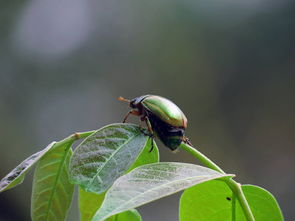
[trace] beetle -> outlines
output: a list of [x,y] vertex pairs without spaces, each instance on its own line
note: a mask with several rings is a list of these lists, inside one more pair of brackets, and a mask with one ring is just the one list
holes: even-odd
[[[127,119],[130,115],[135,115],[140,117],[141,121],[145,121],[149,130],[150,134],[148,135],[153,139],[155,133],[163,143],[167,147],[172,150],[176,150],[182,141],[191,145],[191,144],[188,138],[184,136],[184,132],[187,127],[187,118],[177,105],[171,101],[163,97],[155,95],[144,95],[135,98],[131,100],[126,99],[122,97],[119,97],[118,100],[128,102],[130,107],[132,108],[124,117],[123,123],[125,123]],[[150,151],[154,148],[152,147]]]

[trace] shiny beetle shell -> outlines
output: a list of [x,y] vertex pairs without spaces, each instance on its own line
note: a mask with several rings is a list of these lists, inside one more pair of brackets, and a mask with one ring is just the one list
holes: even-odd
[[141,102],[144,107],[163,121],[172,126],[177,127],[181,127],[186,128],[187,126],[187,119],[183,112],[182,112],[178,106],[171,101],[163,97],[152,95],[147,95],[142,98]]

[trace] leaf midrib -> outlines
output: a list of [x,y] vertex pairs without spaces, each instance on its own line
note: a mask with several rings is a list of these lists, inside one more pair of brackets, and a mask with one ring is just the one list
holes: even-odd
[[45,220],[48,220],[49,214],[50,209],[51,211],[51,207],[53,199],[53,198],[56,192],[57,184],[61,174],[61,170],[64,164],[66,158],[69,152],[71,146],[73,142],[71,142],[66,146],[66,150],[64,155],[62,159],[59,167],[58,170],[56,178],[54,182],[52,191],[49,199],[48,206],[46,212]]
[[[155,191],[155,190],[164,188],[164,187],[175,183],[189,180],[193,180],[199,177],[204,177],[204,175],[199,175],[201,176],[196,176],[179,180],[176,180],[171,182],[165,183],[161,185],[154,188],[148,190],[139,194],[135,197],[122,204],[118,207],[115,209],[117,210],[113,211],[117,213],[111,213],[108,217],[122,211],[119,210],[122,208],[124,208],[125,205],[128,205],[129,202],[135,199],[137,199],[141,196],[149,192]],[[216,175],[209,175],[206,176],[207,178],[201,181],[201,182],[199,183],[204,182],[211,180],[212,177],[213,176],[214,178],[212,179],[215,179],[220,178],[226,176],[232,176],[230,175],[226,174],[222,174],[218,176]],[[136,206],[137,207],[150,202],[154,200],[154,199],[143,203]],[[177,191],[170,194],[169,195],[170,195],[179,191],[181,190],[177,190]],[[169,196],[168,195],[164,195],[160,198],[167,196]],[[106,216],[101,217],[104,218],[106,218]],[[210,177],[207,176],[212,176]]]

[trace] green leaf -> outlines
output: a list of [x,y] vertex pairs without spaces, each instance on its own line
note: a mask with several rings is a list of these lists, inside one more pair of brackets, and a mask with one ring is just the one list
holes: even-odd
[[[217,180],[214,180],[192,187],[184,191],[180,200],[180,221],[214,221],[227,220],[246,221],[246,219],[239,203],[233,196],[232,192],[225,182]],[[243,185],[242,188],[253,213],[256,221],[279,221],[283,220],[282,214],[274,197],[268,192],[260,187],[247,185]],[[232,218],[235,213],[235,219]]]
[[142,129],[136,125],[130,124],[113,124],[104,127],[88,137],[76,148],[70,163],[70,176],[73,183],[78,184],[85,190],[88,192],[102,193],[112,185],[115,180],[127,171],[137,158],[140,153],[144,148],[148,138],[142,133]]
[[35,171],[33,183],[32,197],[31,214],[33,221],[65,220],[69,207],[70,207],[74,190],[74,185],[69,182],[68,171],[68,167],[71,155],[72,155],[71,144],[72,146],[73,141],[69,141],[63,145],[57,145],[54,147],[47,153],[42,158],[38,163]]
[[137,210],[136,209],[132,209],[127,211],[126,211],[115,215],[110,217],[104,221],[140,221],[142,220],[141,216]]
[[193,164],[170,162],[163,162],[161,163],[157,163],[145,165],[136,168],[129,173],[117,179],[111,188],[107,191],[104,202],[93,218],[94,221],[104,220],[112,215],[134,208],[177,192],[199,183],[218,178],[232,176],[230,175],[222,174],[210,169]]
[[84,191],[80,186],[79,188],[79,201],[80,219],[82,221],[90,221],[94,215],[95,213],[100,207],[103,201],[105,194],[105,193],[98,194]]
[[6,176],[0,181],[0,193],[7,190],[12,188],[22,183],[25,177],[25,175],[34,164],[45,154],[54,146],[55,142],[52,142],[44,149],[32,155],[26,159],[21,163]]
[[[135,168],[146,164],[154,163],[159,162],[159,151],[156,142],[151,139],[150,141],[146,142],[146,144],[143,151],[140,154],[136,160],[128,170],[127,172],[129,172]],[[153,142],[153,146],[154,146],[152,151],[150,153],[150,151],[152,147],[151,142]]]
[[[260,187],[252,185],[242,185],[242,189],[244,193],[249,204],[256,221],[280,221],[284,220],[281,210],[275,198],[271,193],[264,189]],[[241,206],[239,204],[237,205],[236,220],[239,221],[245,220],[243,212]]]
[[[105,193],[99,194],[97,194],[89,192],[84,191],[82,188],[79,188],[79,201],[80,217],[80,221],[91,221],[94,215],[101,205],[105,196]],[[108,221],[141,221],[141,217],[137,210],[133,209],[112,216],[105,220]]]
[[231,220],[232,191],[225,182],[218,180],[214,180],[192,187],[184,191],[181,197],[180,202],[180,221],[196,221],[194,220],[203,221],[210,221]]
[[[89,221],[91,220],[93,216],[100,207],[103,201],[105,194],[106,193],[97,194],[89,192],[84,191],[82,188],[79,188],[79,206],[81,217],[81,221]],[[151,148],[151,142],[146,142],[145,148],[144,149],[140,154],[137,159],[127,172],[137,167],[145,164],[154,163],[159,161],[159,153],[158,148],[155,142],[154,143],[154,147],[152,152],[150,152]],[[129,218],[129,216],[136,217],[133,212],[127,211],[122,215],[118,214],[111,217],[108,219],[114,219],[112,218],[116,216],[116,221],[120,221],[118,217],[124,217],[128,215]],[[127,221],[131,219],[130,217],[130,219],[126,219]],[[124,218],[120,218],[120,220],[123,219]],[[135,219],[133,220],[139,220],[137,219],[133,218]]]

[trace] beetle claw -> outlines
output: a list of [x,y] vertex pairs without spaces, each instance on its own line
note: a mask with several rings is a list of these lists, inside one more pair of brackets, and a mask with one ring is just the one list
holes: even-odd
[[190,138],[184,137],[183,138],[183,142],[191,146],[193,146],[189,139]]
[[148,138],[151,139],[151,150],[150,148],[149,153],[151,153],[153,151],[154,147],[154,136],[152,135]]

